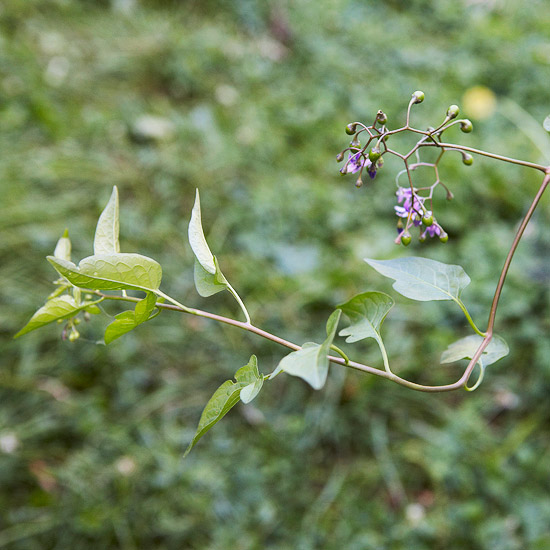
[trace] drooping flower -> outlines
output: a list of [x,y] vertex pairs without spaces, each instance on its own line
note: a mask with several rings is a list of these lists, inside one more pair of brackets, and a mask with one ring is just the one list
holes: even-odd
[[350,154],[346,163],[340,171],[343,174],[353,174],[358,172],[365,164],[369,165],[370,162],[360,151],[354,154]]
[[402,218],[408,218],[410,214],[414,225],[419,226],[422,222],[422,216],[425,211],[424,202],[424,198],[417,195],[415,189],[399,187],[396,193],[398,205],[399,204],[403,203],[403,206],[394,206],[394,208],[396,215]]

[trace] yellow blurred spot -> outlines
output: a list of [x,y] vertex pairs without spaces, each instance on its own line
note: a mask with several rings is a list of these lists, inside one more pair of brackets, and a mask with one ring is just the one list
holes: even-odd
[[476,86],[467,90],[464,95],[462,103],[464,107],[464,113],[469,117],[476,119],[485,119],[490,117],[495,111],[497,104],[497,100],[493,91],[486,87],[482,86]]

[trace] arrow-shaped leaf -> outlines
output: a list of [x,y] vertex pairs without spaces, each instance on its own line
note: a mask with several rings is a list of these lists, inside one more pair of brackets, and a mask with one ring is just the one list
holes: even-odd
[[[461,339],[449,345],[443,353],[441,357],[441,363],[451,363],[463,359],[471,359],[483,341],[482,337],[476,334]],[[483,352],[479,360],[483,369],[509,354],[509,348],[505,340],[501,337],[497,335],[493,335],[492,339]]]
[[104,338],[105,344],[109,344],[114,340],[129,332],[141,324],[151,319],[157,315],[150,315],[155,308],[156,300],[156,296],[152,293],[148,293],[145,298],[136,303],[135,310],[124,311],[116,316],[115,321],[108,325],[106,329]]
[[[230,409],[238,403],[240,399],[247,403],[251,401],[257,394],[260,390],[263,383],[263,376],[259,374],[256,355],[252,355],[248,364],[238,370],[235,375],[236,382],[229,380],[225,381],[215,392],[206,405],[203,411],[195,434],[191,442],[185,452],[184,457],[188,454],[202,436],[208,431],[220,420],[228,413]],[[246,395],[240,393],[244,391]]]
[[321,344],[310,342],[305,343],[300,350],[295,351],[284,357],[270,376],[270,380],[282,371],[288,374],[302,378],[315,389],[321,389],[327,380],[329,362],[328,358],[330,347],[335,336],[337,327],[342,310],[338,309],[332,313],[327,322],[327,339]]
[[133,289],[153,292],[159,289],[162,276],[161,266],[153,259],[138,254],[124,253],[116,254],[100,254],[85,258],[80,262],[78,267],[73,263],[48,255],[48,260],[57,271],[74,285],[81,288],[96,290],[110,290]]
[[110,199],[100,216],[97,225],[94,240],[94,254],[111,254],[120,252],[119,237],[119,206],[118,191],[116,186],[114,186]]
[[404,296],[418,301],[445,300],[455,300],[458,304],[461,291],[470,283],[470,279],[461,266],[451,265],[420,257],[409,257],[382,261],[367,259],[365,261],[384,276],[394,279],[393,288]]
[[72,296],[66,295],[62,295],[51,299],[33,315],[29,321],[13,338],[17,338],[29,332],[37,329],[54,322],[64,319],[76,316],[80,311],[87,310],[91,313],[97,313],[98,311],[96,304],[102,301],[101,299],[96,301],[88,301],[78,304]]
[[373,338],[379,342],[381,339],[380,332],[381,326],[391,308],[394,306],[394,300],[387,294],[373,291],[360,294],[338,307],[342,312],[348,316],[352,324],[339,332],[339,336],[347,336],[346,342],[351,343],[367,338]]

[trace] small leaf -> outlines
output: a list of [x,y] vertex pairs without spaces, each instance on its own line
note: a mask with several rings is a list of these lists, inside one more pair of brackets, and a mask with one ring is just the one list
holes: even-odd
[[218,266],[217,259],[213,256],[216,272],[213,274],[205,270],[197,258],[195,259],[194,272],[194,280],[196,289],[200,296],[204,297],[208,297],[228,288],[228,283]]
[[68,230],[66,228],[62,236],[58,241],[54,251],[54,257],[64,260],[69,261],[71,260],[71,242],[69,238]]
[[119,236],[119,208],[118,191],[116,186],[114,186],[111,196],[106,206],[100,216],[97,225],[94,240],[94,255],[120,253]]
[[391,260],[381,261],[369,259],[364,260],[384,276],[394,279],[393,288],[405,297],[420,301],[443,300],[453,300],[458,302],[461,291],[470,283],[470,279],[461,266],[446,264],[425,258],[415,257],[409,257]]
[[320,389],[325,385],[328,373],[329,360],[328,359],[329,351],[336,333],[337,327],[341,314],[341,310],[339,309],[332,313],[327,322],[327,338],[321,345],[316,343],[310,342],[305,343],[300,350],[292,352],[283,358],[277,367],[270,376],[270,380],[282,371],[288,374],[302,378],[315,389]]
[[128,310],[116,315],[115,320],[107,326],[104,337],[105,344],[109,344],[116,339],[129,332],[141,324],[157,315],[151,316],[151,312],[155,309],[156,297],[153,293],[148,293],[145,298],[136,303],[134,311]]
[[76,286],[82,288],[94,290],[112,290],[131,289],[147,291],[154,291],[159,289],[162,276],[162,268],[155,260],[138,254],[119,253],[117,254],[104,254],[91,256],[83,259],[77,267],[74,263],[48,256],[48,260],[58,272]]
[[184,453],[184,458],[188,454],[202,436],[208,431],[229,412],[229,410],[239,402],[243,390],[255,385],[259,385],[256,391],[252,389],[247,390],[245,397],[249,403],[260,390],[263,382],[263,378],[258,371],[256,356],[252,355],[247,365],[239,369],[235,374],[236,382],[229,380],[225,381],[216,391],[206,405],[203,411],[195,434],[191,442]]
[[28,322],[13,338],[17,338],[29,332],[37,329],[54,322],[75,316],[81,311],[96,308],[95,304],[101,301],[76,303],[75,299],[71,296],[67,295],[52,298],[46,302],[46,304],[37,311]]
[[252,355],[248,364],[237,371],[235,377],[238,383],[246,384],[242,389],[240,395],[241,401],[246,404],[252,401],[257,395],[263,386],[264,378],[259,372],[257,364],[257,359],[255,355]]
[[216,266],[214,261],[214,257],[206,241],[203,230],[201,221],[200,198],[198,189],[197,188],[195,203],[193,208],[188,230],[188,239],[194,254],[196,258],[205,271],[213,275],[216,274]]
[[394,300],[388,295],[381,292],[366,292],[356,296],[347,302],[337,307],[348,316],[352,324],[348,327],[340,331],[339,336],[347,336],[346,342],[351,343],[367,338],[373,338],[378,341],[381,339],[380,332],[381,326],[391,308],[394,306]]
[[[476,334],[461,339],[449,345],[442,355],[440,361],[442,364],[454,362],[463,359],[471,359],[484,339],[480,336]],[[493,335],[492,339],[483,352],[480,358],[481,366],[486,367],[494,363],[509,354],[509,348],[505,340],[497,335]]]

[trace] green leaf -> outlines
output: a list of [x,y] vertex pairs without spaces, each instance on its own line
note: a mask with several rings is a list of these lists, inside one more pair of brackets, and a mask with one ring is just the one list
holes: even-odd
[[461,266],[451,265],[420,257],[409,257],[391,260],[381,261],[365,259],[368,264],[384,276],[395,279],[393,286],[395,290],[404,296],[418,301],[445,300],[453,300],[458,302],[461,291],[470,283],[470,279]]
[[188,231],[189,242],[195,256],[194,276],[194,280],[197,291],[202,297],[208,297],[229,288],[229,284],[221,271],[217,260],[212,253],[206,241],[203,230],[201,221],[200,198],[198,189],[197,188],[195,202],[192,213]]
[[204,269],[198,259],[195,259],[194,272],[194,280],[197,291],[201,297],[208,297],[228,288],[228,284],[227,281],[219,268],[216,257],[213,257],[216,270],[215,274],[212,274]]
[[193,208],[188,230],[188,239],[194,254],[196,258],[205,271],[213,275],[216,274],[217,269],[214,261],[214,257],[206,241],[203,230],[201,221],[200,198],[198,189],[197,188],[195,203]]
[[69,261],[71,260],[71,242],[69,238],[68,230],[66,228],[62,236],[58,241],[54,251],[54,257],[64,260]]
[[151,314],[155,307],[156,301],[156,296],[152,293],[148,293],[145,298],[136,303],[134,311],[128,310],[116,315],[115,321],[108,325],[106,329],[104,338],[105,344],[109,344],[114,340],[129,332],[141,324],[156,316]]
[[[471,359],[474,355],[483,340],[482,337],[476,334],[461,339],[449,345],[443,353],[441,357],[441,363],[451,363],[463,359]],[[481,355],[480,360],[482,368],[494,363],[509,354],[509,348],[505,340],[497,335],[493,335],[492,339]]]
[[162,276],[162,268],[155,260],[138,254],[119,253],[117,254],[104,254],[91,256],[83,259],[78,267],[73,263],[50,256],[46,258],[59,273],[77,287],[95,290],[112,290],[131,289],[147,291],[155,291],[159,289]]
[[47,301],[45,305],[36,312],[29,321],[13,338],[17,338],[29,332],[37,329],[54,322],[75,316],[81,311],[90,309],[92,313],[94,308],[97,308],[96,304],[102,301],[101,299],[96,301],[89,301],[78,304],[72,296],[64,295],[63,296],[55,297]]
[[328,358],[330,347],[334,339],[342,310],[338,309],[332,313],[327,322],[327,339],[321,344],[310,342],[304,343],[301,349],[290,353],[282,359],[277,367],[270,376],[270,380],[282,371],[288,374],[302,378],[315,389],[321,389],[326,382],[328,371],[329,362]]
[[340,331],[339,336],[347,336],[346,342],[351,343],[367,338],[373,338],[379,342],[381,341],[380,330],[382,324],[391,308],[394,306],[394,300],[388,295],[381,292],[366,292],[353,297],[352,299],[338,307],[342,312],[348,316],[352,324],[348,327]]
[[119,236],[119,208],[118,191],[116,186],[114,186],[111,196],[106,206],[100,216],[97,225],[94,240],[94,255],[120,253]]
[[[206,405],[203,411],[195,434],[191,442],[184,453],[184,458],[188,454],[202,436],[227,414],[231,408],[237,404],[243,396],[243,402],[249,403],[257,394],[263,383],[263,378],[258,371],[256,356],[252,355],[248,364],[238,370],[235,375],[236,381],[228,380],[223,383],[215,392]],[[246,390],[246,395],[242,396],[241,392]],[[253,385],[253,389],[246,389]],[[248,401],[244,401],[245,397]]]
[[241,368],[236,372],[235,377],[238,383],[245,384],[245,386],[241,389],[240,396],[241,401],[246,404],[252,401],[257,395],[263,386],[264,378],[259,372],[257,364],[257,359],[255,355],[252,355],[248,364]]

